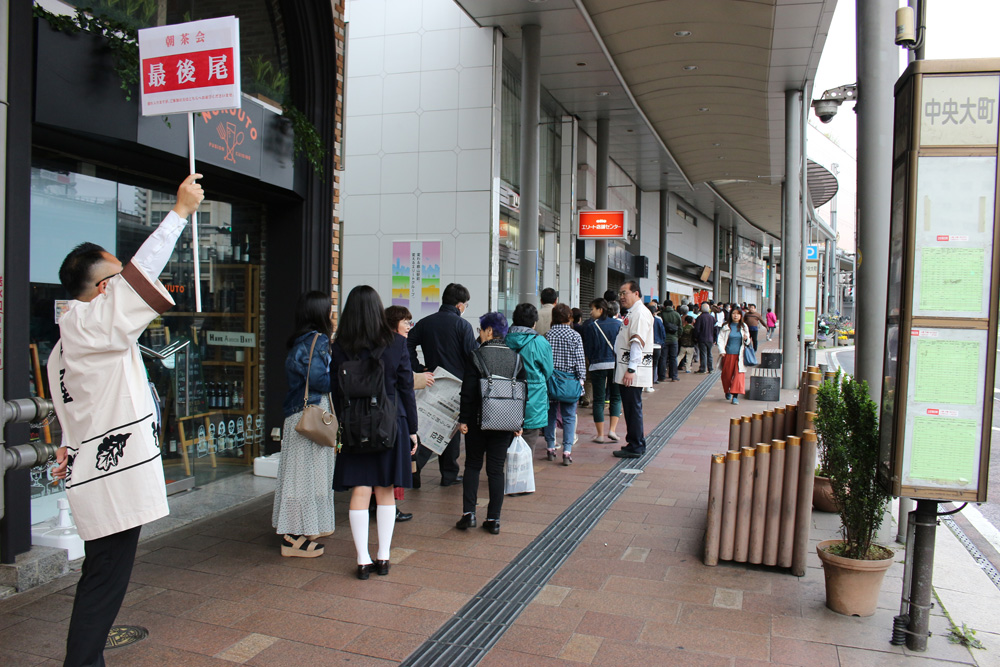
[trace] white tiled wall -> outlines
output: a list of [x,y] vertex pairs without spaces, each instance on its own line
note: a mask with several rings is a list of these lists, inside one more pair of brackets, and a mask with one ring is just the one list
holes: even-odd
[[488,308],[491,279],[491,230],[494,223],[495,175],[494,134],[499,108],[494,94],[496,49],[493,29],[477,27],[452,0],[348,0],[349,37],[346,105],[342,290],[346,293],[357,284],[372,284],[387,303],[390,295],[392,242],[399,240],[442,240],[442,285],[457,281],[467,286],[472,294],[468,315],[477,316]]

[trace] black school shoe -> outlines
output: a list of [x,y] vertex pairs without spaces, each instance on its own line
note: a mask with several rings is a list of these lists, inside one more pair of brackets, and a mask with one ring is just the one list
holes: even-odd
[[483,522],[482,528],[486,531],[494,535],[499,534],[500,530],[500,520],[488,519]]
[[414,517],[412,513],[402,513],[397,507],[396,511],[395,520],[397,522],[405,522],[410,520]]
[[456,528],[461,530],[465,530],[471,527],[475,527],[477,525],[476,518],[474,513],[468,513],[463,515],[456,524]]

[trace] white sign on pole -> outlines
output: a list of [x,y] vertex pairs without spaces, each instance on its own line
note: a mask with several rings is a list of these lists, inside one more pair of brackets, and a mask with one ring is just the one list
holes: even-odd
[[[187,113],[190,174],[195,174],[194,125],[193,114],[197,112],[241,108],[239,20],[234,16],[142,29],[138,31],[140,59],[141,107],[143,116]],[[202,312],[201,296],[200,247],[198,236],[197,212],[193,212],[191,220],[195,305],[195,312]]]
[[138,31],[141,68],[141,109],[144,116],[240,108],[241,102],[239,36],[239,19],[233,16],[142,29]]

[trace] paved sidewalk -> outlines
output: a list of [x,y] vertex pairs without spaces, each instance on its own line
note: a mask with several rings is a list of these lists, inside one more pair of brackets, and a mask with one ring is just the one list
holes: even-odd
[[[337,495],[337,532],[325,541],[327,554],[317,559],[282,559],[270,523],[270,496],[141,543],[132,583],[118,622],[146,626],[151,636],[135,645],[107,652],[108,665],[377,665],[399,663],[448,620],[617,461],[610,454],[620,444],[593,444],[593,420],[583,416],[572,467],[536,460],[536,494],[505,499],[500,535],[453,529],[461,508],[461,487],[440,488],[435,471],[425,469],[423,489],[408,492],[402,507],[416,516],[410,522],[396,525],[391,574],[362,582],[354,577],[354,549],[346,519],[347,497]],[[877,614],[869,619],[846,618],[826,610],[819,560],[812,554],[807,575],[800,579],[776,569],[730,564],[709,568],[701,565],[709,454],[726,449],[729,417],[773,407],[749,400],[732,407],[714,387],[668,444],[617,501],[480,664],[487,665],[749,665],[766,664],[815,665],[974,664],[969,650],[945,641],[947,621],[936,608],[929,651],[919,657],[888,644],[892,617],[898,608],[902,564],[895,564],[888,574]],[[76,576],[72,575],[0,602],[0,665],[60,665]],[[706,376],[681,373],[681,382],[660,384],[655,394],[644,394],[646,431],[652,431]],[[968,573],[972,560],[939,546],[939,563],[947,559],[954,580],[950,585],[976,603],[986,600]],[[832,536],[839,524],[835,516],[815,513],[814,541]],[[486,482],[482,476],[479,501],[485,506]],[[995,618],[997,605],[980,612]]]

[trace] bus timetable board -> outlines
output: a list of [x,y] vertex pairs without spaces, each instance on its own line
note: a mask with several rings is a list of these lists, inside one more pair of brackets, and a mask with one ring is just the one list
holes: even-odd
[[1000,228],[996,208],[998,129],[1000,122],[1000,59],[912,62],[896,84],[890,247],[880,439],[879,481],[895,496],[981,502],[986,500],[997,352],[998,292],[1000,285]]

